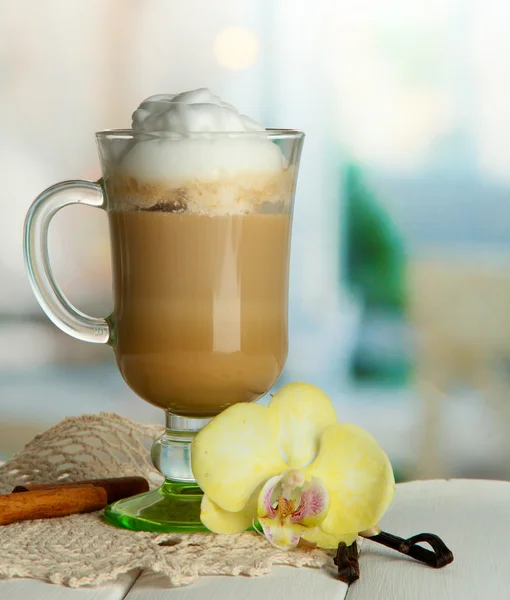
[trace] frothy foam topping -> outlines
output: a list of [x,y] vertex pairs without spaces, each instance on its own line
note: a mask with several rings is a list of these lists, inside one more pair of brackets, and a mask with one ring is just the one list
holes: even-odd
[[[276,182],[281,176],[285,183],[281,186],[288,194],[287,162],[280,148],[264,134],[264,128],[205,88],[174,95],[156,95],[144,100],[133,114],[132,129],[136,132],[149,134],[138,138],[120,161],[117,171],[119,177],[136,183],[137,196],[151,189],[165,187],[170,190],[209,189],[207,194],[200,193],[204,207],[215,207],[222,212],[239,210],[239,200],[233,186],[234,181],[243,182],[238,192],[242,195],[243,213],[247,208],[251,189],[256,197],[265,196],[264,202],[278,203],[284,200],[275,190],[281,187]],[[152,204],[152,199],[146,197],[142,204],[139,197],[137,202],[144,205]],[[161,133],[169,134],[151,137],[150,133]],[[128,204],[133,204],[136,200],[131,196]],[[262,192],[267,185],[271,192]],[[217,184],[229,182],[227,186]]]
[[139,180],[180,185],[193,180],[210,181],[233,177],[242,172],[273,175],[285,169],[285,160],[278,146],[265,138],[214,137],[206,138],[194,138],[184,137],[176,140],[162,138],[137,142],[125,157],[122,164],[122,171]]
[[134,131],[165,132],[172,132],[184,134],[196,132],[235,132],[264,131],[264,127],[238,111],[235,107],[223,101],[206,88],[199,89],[178,94],[161,94],[151,96],[142,102],[139,107],[133,114],[132,128]]

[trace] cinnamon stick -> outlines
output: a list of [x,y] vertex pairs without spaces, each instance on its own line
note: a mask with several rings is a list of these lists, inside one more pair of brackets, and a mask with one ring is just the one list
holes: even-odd
[[72,486],[49,490],[28,491],[24,493],[13,493],[0,496],[0,525],[10,524],[16,521],[60,517],[76,513],[91,512],[104,508],[107,504],[107,493],[104,488],[91,485],[84,485],[80,486]]
[[129,477],[111,478],[87,480],[76,482],[56,482],[48,484],[19,485],[14,488],[12,493],[73,488],[79,486],[90,485],[96,487],[100,487],[106,490],[108,504],[124,498],[140,494],[149,490],[149,484],[145,478],[138,476]]

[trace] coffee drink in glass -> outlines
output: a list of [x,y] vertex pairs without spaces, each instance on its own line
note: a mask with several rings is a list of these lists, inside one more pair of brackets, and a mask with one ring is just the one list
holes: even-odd
[[[145,100],[133,115],[133,129],[104,131],[96,134],[103,175],[99,182],[69,181],[52,186],[37,198],[27,216],[25,228],[25,256],[30,282],[43,309],[58,327],[81,340],[111,344],[121,375],[138,396],[166,411],[166,432],[153,444],[152,460],[165,477],[165,483],[155,491],[115,503],[106,510],[107,521],[133,529],[157,531],[187,531],[204,529],[199,520],[201,493],[193,478],[190,465],[190,444],[197,431],[212,417],[234,403],[255,401],[268,392],[281,374],[287,355],[287,315],[290,236],[294,194],[303,134],[292,130],[266,130],[206,90],[197,90],[175,96],[161,95]],[[114,312],[106,318],[88,317],[70,304],[54,280],[48,260],[47,245],[48,222],[59,209],[75,202],[106,209],[109,218],[113,275]]]

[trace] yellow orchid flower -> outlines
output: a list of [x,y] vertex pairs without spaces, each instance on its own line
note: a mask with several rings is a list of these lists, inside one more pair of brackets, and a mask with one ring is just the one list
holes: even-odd
[[204,492],[200,519],[209,530],[219,533],[233,533],[243,531],[258,520],[268,540],[277,548],[288,549],[296,546],[301,537],[324,548],[336,548],[341,541],[351,545],[359,533],[375,526],[390,504],[394,493],[394,478],[389,459],[371,435],[355,425],[338,423],[334,408],[328,396],[318,388],[308,383],[295,383],[283,386],[267,406],[241,403],[229,407],[206,425],[195,437],[191,451],[192,469],[197,482]]

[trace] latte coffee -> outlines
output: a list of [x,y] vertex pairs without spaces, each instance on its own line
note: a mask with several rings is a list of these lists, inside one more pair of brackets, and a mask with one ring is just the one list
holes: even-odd
[[284,365],[287,353],[287,291],[290,217],[288,213],[276,214],[209,215],[159,210],[122,210],[109,212],[113,256],[115,353],[119,368],[128,385],[143,399],[175,414],[191,417],[214,416],[231,404],[256,400],[274,384]]

